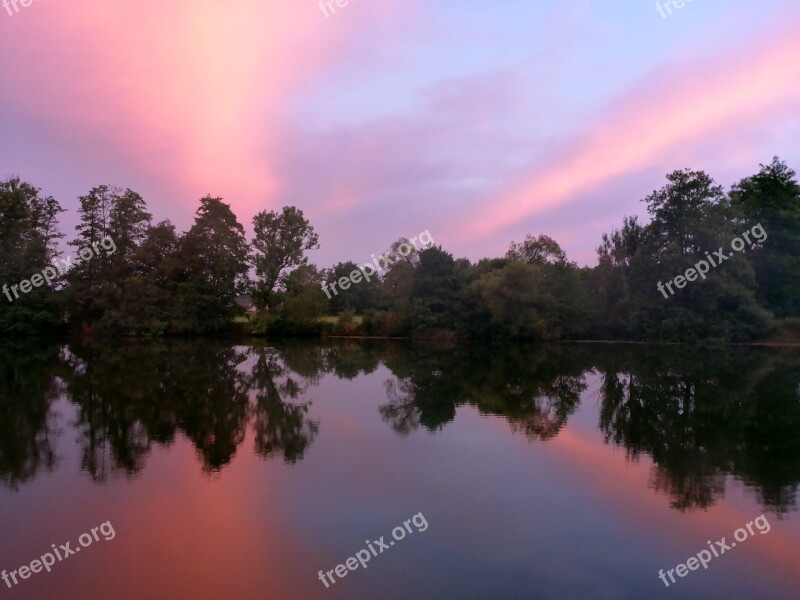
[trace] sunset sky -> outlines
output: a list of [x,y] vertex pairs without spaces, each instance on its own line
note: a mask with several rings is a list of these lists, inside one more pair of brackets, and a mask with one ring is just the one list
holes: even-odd
[[552,235],[579,264],[591,264],[602,233],[619,224],[625,214],[645,214],[640,199],[663,184],[665,173],[683,166],[706,170],[726,187],[778,155],[800,171],[800,6],[796,0],[741,2],[694,0],[664,19],[650,0],[497,0],[354,0],[327,18],[314,0],[238,0],[228,3],[204,0],[39,0],[11,15],[0,7],[0,178],[18,174],[56,197],[68,210],[61,227],[72,238],[78,195],[101,183],[133,188],[144,196],[156,220],[171,219],[181,231],[190,227],[198,199],[207,194],[225,197],[249,232],[253,213],[292,204],[302,209],[320,234],[322,248],[311,256],[322,267],[347,258],[362,262],[400,237],[427,231],[457,258],[499,255],[528,233]]

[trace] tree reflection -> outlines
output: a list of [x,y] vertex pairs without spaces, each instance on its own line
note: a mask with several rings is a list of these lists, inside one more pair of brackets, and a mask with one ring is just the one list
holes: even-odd
[[206,472],[217,471],[231,462],[244,439],[250,411],[247,376],[238,367],[246,360],[247,352],[234,347],[201,344],[190,352],[181,353],[181,362],[173,377],[164,380],[174,404],[179,428],[194,444]]
[[460,361],[465,353],[452,346],[431,345],[414,347],[387,360],[387,365],[398,379],[384,382],[389,403],[378,408],[384,421],[389,423],[396,432],[406,434],[421,425],[431,431],[437,431],[455,418],[457,406],[466,402],[463,365]]
[[307,416],[311,403],[292,403],[287,400],[295,401],[304,394],[309,384],[317,382],[317,372],[304,385],[295,380],[280,358],[278,351],[273,348],[260,347],[253,350],[256,360],[251,372],[250,386],[256,393],[254,409],[254,418],[255,448],[258,455],[265,458],[281,453],[286,463],[293,464],[303,458],[305,452],[317,434],[319,427],[319,422],[307,420]]
[[800,402],[795,391],[800,374],[795,357],[787,364],[773,352],[725,350],[712,352],[699,350],[669,354],[661,348],[658,352],[659,363],[654,360],[653,351],[627,356],[623,364],[618,357],[608,362],[603,377],[600,423],[606,442],[624,446],[630,459],[637,460],[645,453],[655,462],[650,484],[656,491],[668,494],[675,509],[685,511],[708,508],[724,495],[727,478],[733,476],[756,488],[763,505],[779,513],[795,508],[797,487],[800,480],[800,444],[796,433],[800,422]]
[[778,353],[774,350],[642,347],[518,346],[494,348],[415,346],[386,360],[395,377],[385,382],[387,402],[378,408],[382,418],[397,434],[406,435],[419,428],[438,431],[455,418],[459,406],[473,406],[482,413],[505,417],[513,431],[535,440],[550,440],[557,436],[579,405],[586,388],[585,375],[596,371],[600,378],[600,426],[605,442],[625,447],[628,460],[637,461],[646,455],[654,462],[649,484],[656,492],[666,494],[675,510],[686,511],[710,508],[724,493],[731,476],[754,488],[763,506],[780,513],[796,508],[800,476],[800,412],[800,359],[795,352]]
[[58,395],[57,375],[59,366],[58,345],[37,343],[0,344],[0,481],[15,490],[38,474],[41,469],[48,471],[53,470],[58,460],[53,447],[59,434],[51,408]]
[[415,401],[416,387],[410,379],[385,380],[384,385],[389,403],[378,408],[384,422],[389,422],[396,433],[403,435],[407,435],[412,431],[420,426],[420,417],[421,411]]
[[484,413],[504,416],[511,425],[512,431],[521,433],[532,440],[550,440],[557,436],[580,404],[581,394],[586,390],[585,375],[585,357],[580,349],[568,349],[561,347],[519,346],[505,352],[492,351],[491,356],[497,357],[492,360],[487,356],[481,361],[484,366],[483,372],[476,373],[476,392],[472,402]]
[[502,349],[471,348],[467,349],[451,347],[445,351],[433,346],[426,349],[416,349],[408,362],[398,358],[389,365],[398,377],[385,383],[388,403],[379,408],[381,416],[397,433],[406,434],[422,425],[433,432],[454,419],[458,405],[475,406],[481,413],[502,416],[510,423],[512,430],[532,439],[548,440],[556,436],[576,409],[585,386],[582,368],[562,351],[532,346],[518,346]]
[[[205,473],[218,471],[231,462],[245,438],[248,424],[253,419],[257,452],[264,457],[280,452],[286,462],[292,463],[300,459],[316,433],[319,424],[306,421],[309,404],[285,404],[282,398],[298,398],[303,391],[282,364],[279,353],[273,349],[252,350],[216,343],[179,342],[115,345],[92,344],[66,352],[69,369],[67,394],[79,407],[78,427],[81,433],[82,467],[96,481],[101,482],[117,471],[132,476],[142,470],[153,443],[171,444],[179,431],[193,443]],[[245,364],[254,352],[256,363],[250,367]],[[275,383],[277,377],[284,377],[283,382]],[[252,389],[256,400],[249,400]]]
[[386,402],[379,406],[380,416],[398,434],[407,435],[419,429],[437,432],[454,420],[461,406],[504,419],[514,433],[539,441],[553,440],[560,433],[585,397],[589,375],[599,380],[599,427],[605,442],[623,447],[629,460],[652,460],[651,487],[680,511],[707,509],[723,496],[731,477],[754,489],[765,508],[781,513],[796,508],[800,471],[800,359],[797,352],[747,348],[708,349],[569,345],[484,347],[467,345],[338,342],[235,346],[219,341],[93,343],[60,348],[40,343],[0,346],[0,481],[15,489],[56,465],[55,441],[58,436],[52,405],[60,395],[74,403],[82,470],[99,483],[117,474],[131,478],[141,472],[154,445],[171,445],[178,435],[185,436],[195,447],[202,470],[209,474],[229,465],[250,433],[257,456],[293,464],[304,458],[320,430],[308,395],[325,374],[348,380],[375,372],[383,364],[393,375],[385,383]]
[[[143,414],[148,412],[143,405],[152,402],[158,404],[164,397],[158,393],[161,378],[155,375],[159,371],[157,364],[161,355],[160,349],[154,349],[153,354],[140,353],[133,346],[116,348],[99,345],[68,348],[64,354],[69,370],[66,380],[68,397],[78,406],[78,426],[82,469],[88,473],[94,481],[103,482],[118,470],[131,476],[141,470],[144,457],[148,454],[151,446],[151,435]],[[174,428],[166,434],[171,438]]]
[[736,475],[742,478],[749,485],[756,487],[762,504],[781,512],[797,506],[798,483],[800,479],[800,383],[800,366],[794,361],[779,360],[768,373],[764,374],[757,383],[751,401],[747,407],[747,417],[742,434],[742,444],[734,449],[733,456],[737,468]]

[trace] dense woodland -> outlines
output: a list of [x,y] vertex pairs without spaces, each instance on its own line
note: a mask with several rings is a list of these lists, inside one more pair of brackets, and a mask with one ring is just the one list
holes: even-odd
[[[391,265],[383,275],[327,298],[321,284],[347,276],[359,266],[351,261],[322,270],[308,262],[307,251],[319,247],[319,238],[301,210],[291,207],[254,216],[252,240],[222,198],[202,197],[191,229],[180,234],[168,220],[155,223],[142,195],[102,184],[79,198],[80,222],[68,244],[77,250],[111,236],[117,249],[69,269],[52,287],[41,286],[11,302],[0,296],[0,332],[7,337],[75,332],[92,335],[181,335],[245,331],[259,335],[316,335],[327,334],[469,338],[602,339],[662,341],[791,339],[800,327],[800,189],[795,172],[777,158],[726,191],[706,173],[687,169],[668,174],[666,185],[645,197],[649,222],[626,216],[618,228],[602,236],[595,267],[578,267],[552,238],[542,234],[511,245],[506,256],[479,260],[456,259],[441,246],[415,251]],[[66,236],[58,229],[60,202],[16,177],[0,182],[0,283],[10,286],[39,273],[57,258],[59,241]],[[758,223],[769,238],[730,259],[667,299],[658,291],[657,282],[670,280]],[[255,309],[246,310],[250,298]]]

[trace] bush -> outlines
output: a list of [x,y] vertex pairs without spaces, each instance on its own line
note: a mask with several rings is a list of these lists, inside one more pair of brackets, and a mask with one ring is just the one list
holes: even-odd
[[400,313],[392,311],[384,311],[370,310],[364,312],[362,327],[363,331],[368,335],[394,337],[400,337],[407,336],[409,332],[408,322]]
[[360,331],[359,325],[356,323],[355,314],[352,310],[345,310],[340,313],[336,322],[333,328],[333,335],[340,335],[349,336],[354,335]]
[[250,330],[251,334],[260,336],[267,335],[273,329],[275,324],[278,321],[278,317],[272,313],[266,312],[258,312],[251,318],[250,325]]

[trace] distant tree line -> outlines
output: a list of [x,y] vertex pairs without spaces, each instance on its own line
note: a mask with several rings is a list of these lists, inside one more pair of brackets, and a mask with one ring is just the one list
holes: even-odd
[[[321,286],[348,276],[359,267],[350,261],[322,270],[308,262],[307,251],[319,247],[319,238],[301,210],[294,207],[256,214],[253,221],[254,236],[249,242],[231,207],[220,198],[202,197],[191,229],[181,235],[169,221],[154,223],[143,198],[133,190],[100,185],[79,198],[79,222],[71,247],[87,247],[110,235],[118,250],[81,264],[64,274],[53,288],[41,286],[13,303],[0,296],[0,334],[27,335],[74,329],[104,335],[167,335],[224,332],[238,327],[262,335],[317,335],[327,333],[354,335],[538,339],[619,339],[663,341],[710,339],[745,341],[796,335],[800,327],[800,189],[795,172],[777,158],[725,192],[706,172],[685,169],[669,173],[666,185],[646,196],[649,223],[625,216],[620,228],[602,236],[596,267],[577,267],[554,239],[542,234],[511,245],[504,258],[456,259],[439,245],[413,252],[370,281],[363,281],[328,299]],[[11,285],[29,278],[57,258],[59,203],[28,183],[12,178],[0,182],[0,284]],[[670,280],[758,223],[768,234],[769,240],[746,250],[665,300],[655,284]]]

